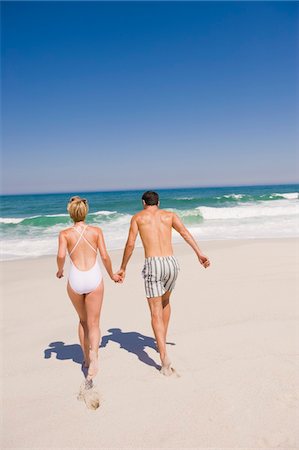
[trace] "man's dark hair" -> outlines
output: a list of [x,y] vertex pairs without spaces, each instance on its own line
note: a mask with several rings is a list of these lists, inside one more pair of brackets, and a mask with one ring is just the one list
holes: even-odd
[[147,191],[143,194],[142,199],[148,205],[158,205],[159,200],[159,196],[156,192],[152,191]]

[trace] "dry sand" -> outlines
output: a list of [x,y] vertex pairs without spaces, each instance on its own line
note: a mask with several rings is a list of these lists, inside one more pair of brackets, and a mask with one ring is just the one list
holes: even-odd
[[[101,402],[100,408],[92,411],[76,398],[83,379],[80,366],[81,354],[77,336],[77,316],[65,292],[66,280],[55,279],[55,257],[1,263],[2,297],[3,375],[2,396],[3,404],[2,445],[3,449],[158,449],[249,449],[295,448],[299,441],[296,427],[298,420],[298,391],[295,386],[298,379],[298,305],[298,242],[294,239],[203,242],[202,247],[211,260],[212,266],[204,271],[189,247],[183,244],[174,247],[182,268],[172,300],[172,317],[169,333],[169,353],[180,378],[166,378],[156,369],[159,359],[154,347],[147,303],[145,299],[141,274],[143,255],[141,249],[136,249],[128,268],[125,285],[115,285],[105,276],[105,295],[101,326],[105,347],[100,350],[100,371],[96,380]],[[115,251],[110,253],[116,270],[121,258],[121,252]]]

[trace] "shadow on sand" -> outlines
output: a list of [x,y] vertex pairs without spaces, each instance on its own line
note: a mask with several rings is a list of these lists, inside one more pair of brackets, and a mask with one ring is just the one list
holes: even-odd
[[149,357],[145,350],[146,347],[154,349],[157,353],[156,343],[154,339],[137,332],[124,332],[119,328],[108,328],[109,335],[103,336],[100,348],[105,348],[108,344],[111,341],[119,344],[121,349],[123,349],[130,353],[135,354],[140,361],[150,366],[154,367],[159,371],[161,367],[154,360]]
[[56,354],[56,359],[63,360],[71,360],[76,363],[82,364],[83,360],[83,353],[80,345],[76,344],[67,345],[61,341],[56,341],[49,344],[49,348],[44,351],[44,359],[48,359],[52,357],[52,355]]
[[[105,348],[110,341],[119,344],[121,349],[127,350],[127,352],[135,354],[140,361],[145,364],[160,370],[161,366],[159,365],[146,353],[145,348],[151,348],[157,352],[156,342],[153,338],[137,332],[124,332],[119,328],[111,328],[107,331],[111,334],[103,336],[100,348]],[[61,341],[57,341],[49,344],[49,348],[44,351],[44,358],[48,359],[52,357],[52,354],[56,355],[56,359],[63,360],[71,360],[81,365],[83,361],[83,353],[80,345],[76,344],[67,345]],[[168,343],[166,344],[176,345],[172,343]]]

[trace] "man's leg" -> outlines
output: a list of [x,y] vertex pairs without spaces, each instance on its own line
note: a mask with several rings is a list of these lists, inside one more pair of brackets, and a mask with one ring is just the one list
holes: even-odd
[[162,296],[163,319],[165,336],[165,343],[167,340],[167,334],[170,317],[171,313],[170,298],[171,293],[172,292],[168,291]]
[[163,320],[163,316],[162,297],[154,297],[152,298],[148,298],[148,302],[151,313],[151,320],[152,326],[156,339],[161,361],[162,366],[161,371],[164,375],[172,375],[172,370],[170,366],[170,362],[167,355],[166,351],[165,328]]
[[155,297],[151,298],[148,298],[148,302],[151,314],[151,322],[160,355],[162,366],[166,355],[165,327],[164,325],[163,318],[162,297]]

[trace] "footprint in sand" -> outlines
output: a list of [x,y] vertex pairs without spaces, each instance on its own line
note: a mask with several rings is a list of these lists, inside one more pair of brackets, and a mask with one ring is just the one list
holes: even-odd
[[95,410],[99,408],[100,404],[100,396],[98,392],[93,384],[92,380],[86,380],[81,384],[80,389],[77,398],[78,400],[83,401],[84,401],[88,409]]

